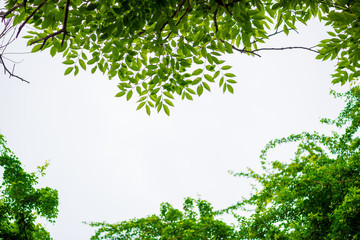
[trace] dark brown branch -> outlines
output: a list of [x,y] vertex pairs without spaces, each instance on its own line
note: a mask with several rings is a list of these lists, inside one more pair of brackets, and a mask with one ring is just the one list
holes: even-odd
[[[52,38],[62,33],[63,35],[62,42],[61,40],[61,45],[62,47],[65,40],[65,36],[67,35],[67,29],[66,31],[67,26],[68,14],[69,12],[70,0],[67,0],[65,8],[64,21],[62,29],[58,31],[48,35],[46,37],[42,38],[39,39],[32,42],[31,42],[30,46],[31,45],[38,42],[43,41],[42,46],[41,44],[40,51],[44,47],[48,39]],[[45,3],[46,0],[44,0]]]
[[[179,5],[175,12],[171,15],[171,18],[174,18],[179,12],[187,0],[182,0]],[[160,32],[165,28],[168,23],[168,21],[166,21],[160,29]]]
[[[184,17],[188,12],[191,8],[191,7],[190,3],[189,5],[182,16],[180,18],[176,24],[176,26],[178,26]],[[171,33],[172,32],[170,32],[165,39],[168,39],[170,37]]]
[[16,36],[17,38],[20,33],[22,29],[25,25],[34,15],[46,2],[48,0],[43,0],[37,8],[29,15],[21,25],[19,28],[18,32]]
[[289,47],[273,48],[261,48],[253,50],[252,52],[256,52],[268,50],[282,50],[297,49],[302,49],[310,51],[317,53],[319,53],[318,51],[308,47],[300,47],[294,46],[296,47]]
[[46,37],[42,38],[41,38],[30,43],[30,45],[34,45],[32,44],[43,41],[42,46],[41,44],[40,50],[44,47],[48,39],[52,38],[64,32],[64,30],[62,29],[58,31],[48,35]]
[[232,5],[238,2],[243,1],[241,0],[234,0],[224,5],[228,6],[227,7]]
[[16,5],[11,8],[6,12],[1,15],[3,16],[1,16],[3,20],[7,17],[6,16],[10,14],[15,10],[25,5],[26,1],[24,1],[21,3]]
[[223,0],[221,0],[222,4],[219,4],[224,7],[227,13],[228,12],[232,17],[233,15],[228,8],[228,7],[226,3],[225,5]]
[[215,35],[218,31],[218,27],[216,15],[217,15],[218,7],[218,5],[216,9],[215,9],[213,18],[215,29]]
[[13,77],[17,78],[22,81],[27,83],[31,83],[30,82],[14,74],[13,75],[13,71],[11,71],[7,68],[2,56],[0,54],[0,62],[2,65],[4,69],[5,74],[8,73],[11,79],[11,77]]
[[[246,53],[255,55],[259,57],[262,57],[258,54],[257,54],[253,51],[246,50],[244,49],[240,49],[231,44],[232,48],[233,49],[241,53]],[[219,39],[221,42],[225,44],[227,42],[223,41],[225,40]]]
[[67,29],[66,31],[68,17],[70,2],[70,0],[67,0],[66,3],[65,10],[64,21],[62,31],[63,29],[63,36],[61,44],[62,47],[65,40],[65,36],[67,35]]

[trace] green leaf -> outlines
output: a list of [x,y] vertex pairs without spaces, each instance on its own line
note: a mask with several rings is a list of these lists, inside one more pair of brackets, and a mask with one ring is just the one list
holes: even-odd
[[76,76],[79,72],[79,67],[77,66],[73,67],[75,68],[74,75]]
[[85,53],[83,51],[82,54],[82,58],[85,60],[87,60],[87,57]]
[[206,82],[202,82],[202,84],[207,91],[208,89],[209,93],[211,91],[209,86]]
[[76,63],[72,60],[67,60],[62,62],[64,63],[62,64],[70,65]]
[[189,93],[185,93],[186,98],[189,100],[193,100],[193,98]]
[[159,102],[157,109],[157,112],[161,112],[160,111],[163,105],[162,102]]
[[232,66],[226,65],[224,67],[223,65],[221,69],[224,70],[228,70],[232,68]]
[[128,92],[126,96],[127,101],[129,101],[131,98],[133,94],[133,91],[132,90],[128,91]]
[[227,77],[235,77],[237,76],[232,73],[225,73],[224,75]]
[[51,47],[50,52],[50,54],[53,58],[56,54],[57,50],[55,46]]
[[39,51],[42,45],[43,44],[38,44],[34,46],[31,51],[32,53],[37,52]]
[[138,106],[136,110],[138,110],[142,108],[146,103],[147,102],[141,102]]
[[83,68],[85,71],[86,69],[86,65],[84,61],[85,60],[79,59],[79,63],[82,69]]
[[228,53],[233,53],[233,50],[232,45],[227,42],[224,43],[225,47],[225,51]]
[[163,108],[165,112],[169,117],[170,115],[170,111],[168,107],[166,106],[168,105],[163,105]]
[[208,80],[210,82],[214,82],[214,78],[213,80],[212,76],[208,75],[210,74],[205,74],[204,76],[206,80]]
[[164,99],[165,102],[170,106],[174,107],[173,103],[168,99]]
[[174,99],[173,95],[171,93],[167,92],[163,92],[163,94],[169,98]]
[[219,82],[219,87],[221,87],[223,85],[224,81],[224,77],[221,77],[220,81]]
[[127,93],[123,91],[118,93],[114,96],[117,97],[121,97],[125,95]]
[[201,84],[199,86],[198,84],[197,91],[198,96],[201,96],[203,92],[203,87]]
[[230,79],[229,80],[228,78],[227,83],[233,84],[237,83],[237,81]]
[[286,35],[290,34],[289,33],[289,30],[287,26],[288,25],[284,25],[283,30]]
[[75,67],[68,67],[65,71],[64,75],[67,75],[71,73],[74,68]]
[[234,90],[232,86],[228,84],[227,83],[227,88],[230,93],[234,93]]
[[195,69],[197,70],[193,71],[192,76],[195,76],[201,74],[203,71],[203,69]]
[[149,116],[150,116],[151,112],[149,105],[146,105],[146,111]]

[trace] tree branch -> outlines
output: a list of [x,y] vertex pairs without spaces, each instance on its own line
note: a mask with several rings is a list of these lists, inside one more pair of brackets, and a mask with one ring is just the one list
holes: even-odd
[[40,51],[45,45],[47,40],[56,36],[64,32],[62,28],[61,30],[58,31],[48,35],[46,37],[42,38],[41,38],[30,43],[30,45],[34,45],[32,44],[43,41],[42,46],[41,44]]
[[215,35],[218,31],[218,27],[217,20],[216,15],[217,17],[218,6],[217,6],[214,12],[213,21],[214,21],[215,31]]
[[[171,16],[171,18],[174,18],[179,12],[187,0],[182,0],[182,3],[181,1],[177,9]],[[160,32],[165,28],[168,23],[168,21],[166,21],[160,29]]]
[[256,49],[252,51],[253,53],[256,52],[270,50],[281,50],[298,49],[302,49],[317,53],[319,54],[320,53],[316,50],[312,49],[314,47],[302,47],[296,46],[294,47],[289,47],[273,48],[262,48]]
[[7,68],[2,56],[1,54],[0,57],[0,62],[2,65],[4,69],[5,74],[8,73],[11,79],[11,77],[13,77],[17,78],[22,81],[27,83],[31,83],[30,82],[14,74],[13,75],[13,71],[11,71]]
[[67,0],[66,2],[65,11],[64,18],[63,29],[62,27],[63,32],[63,36],[61,44],[62,47],[65,40],[65,36],[67,35],[67,29],[66,31],[68,16],[69,10],[70,0]]
[[46,2],[48,0],[43,0],[37,8],[30,14],[20,26],[17,34],[16,37],[18,37],[22,29],[25,25],[34,15]]
[[[30,46],[31,45],[38,42],[43,41],[42,46],[41,44],[40,51],[44,47],[48,39],[52,38],[62,33],[63,33],[63,37],[61,43],[61,45],[62,47],[65,40],[65,36],[67,35],[67,29],[66,31],[67,26],[68,14],[69,12],[70,0],[67,0],[66,2],[64,18],[64,21],[62,29],[58,31],[48,35],[46,37],[42,38],[39,39],[32,42],[31,42]],[[43,0],[45,1],[47,0]]]
[[[240,49],[231,44],[229,44],[233,47],[231,48],[241,53],[244,53],[253,54],[259,57],[261,57],[261,55],[257,54],[253,51],[246,50],[244,49]],[[221,42],[225,44],[226,42],[227,44],[227,42],[221,39],[219,39]]]
[[21,3],[16,5],[11,8],[6,12],[5,13],[1,13],[1,18],[4,20],[7,16],[8,15],[10,14],[15,10],[19,8],[20,8],[20,7],[25,5],[26,1],[24,1]]

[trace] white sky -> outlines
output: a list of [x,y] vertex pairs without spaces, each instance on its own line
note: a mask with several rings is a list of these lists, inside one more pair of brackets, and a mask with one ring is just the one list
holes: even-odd
[[[195,98],[193,102],[176,100],[170,116],[153,112],[149,118],[143,110],[136,111],[136,102],[113,97],[117,93],[116,80],[108,81],[106,77],[99,74],[92,75],[83,71],[76,77],[62,75],[67,66],[61,65],[61,58],[51,58],[48,53],[11,56],[17,60],[25,60],[16,67],[16,73],[32,82],[28,84],[2,75],[0,79],[0,132],[7,138],[9,146],[23,163],[27,171],[32,171],[47,160],[51,163],[39,186],[47,186],[58,189],[60,198],[59,215],[55,225],[47,224],[47,228],[55,240],[70,239],[89,239],[94,230],[81,221],[103,221],[114,222],[159,212],[159,203],[167,201],[179,208],[187,196],[208,200],[217,208],[223,208],[238,201],[251,190],[246,180],[229,176],[228,170],[242,171],[249,167],[258,168],[260,151],[270,139],[296,133],[323,129],[319,123],[320,117],[335,117],[341,108],[341,102],[332,98],[328,93],[333,86],[329,80],[335,63],[315,60],[316,53],[301,50],[262,52],[262,58],[236,54],[226,57],[228,64],[233,66],[239,83],[234,86],[235,94],[222,94],[215,84],[211,93],[206,92],[201,98]],[[292,32],[285,42],[285,35],[275,36],[268,46],[274,47],[291,46],[313,46],[326,36],[325,29],[321,24],[314,22],[308,27],[299,27],[299,34]],[[274,156],[281,157],[288,156],[289,150],[283,146]],[[20,41],[13,45],[17,52],[23,49]],[[348,88],[335,87],[343,91]]]

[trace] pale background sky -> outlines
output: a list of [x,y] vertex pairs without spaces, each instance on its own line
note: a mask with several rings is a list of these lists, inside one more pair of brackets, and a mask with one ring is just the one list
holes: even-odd
[[[16,66],[16,73],[30,81],[30,85],[1,74],[0,83],[0,132],[7,138],[9,147],[15,152],[28,171],[33,171],[47,160],[51,161],[46,176],[40,180],[40,186],[47,186],[58,189],[60,198],[59,215],[55,224],[46,224],[55,240],[72,239],[89,239],[94,230],[81,221],[104,221],[113,222],[158,213],[160,203],[166,201],[180,208],[186,196],[208,200],[218,209],[229,206],[250,192],[250,185],[243,179],[230,176],[228,170],[242,171],[249,167],[258,168],[260,151],[270,139],[304,131],[322,130],[323,126],[319,123],[320,117],[335,117],[343,105],[340,100],[334,100],[329,94],[330,88],[344,90],[349,87],[333,87],[330,77],[336,62],[322,62],[314,59],[317,54],[302,50],[290,50],[274,52],[261,52],[262,58],[236,54],[226,57],[228,64],[233,66],[238,82],[235,86],[235,94],[223,94],[214,83],[211,93],[207,93],[191,102],[176,100],[170,117],[154,112],[149,118],[143,110],[136,111],[136,102],[114,97],[117,92],[117,80],[108,81],[106,76],[81,71],[77,77],[62,75],[67,66],[61,65],[61,58],[51,58],[48,52],[26,55],[11,55],[13,59],[24,61]],[[288,38],[283,35],[275,36],[268,46],[278,47],[287,46],[313,46],[326,37],[325,27],[313,21],[309,27],[300,26],[298,35],[293,31]],[[285,158],[291,150],[282,146],[274,156]],[[23,52],[23,41],[13,44],[13,51]]]

